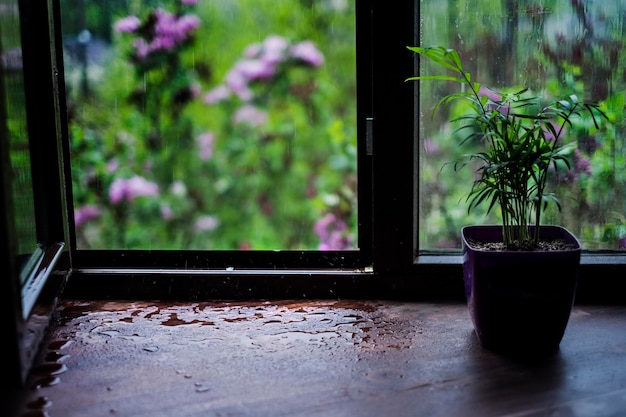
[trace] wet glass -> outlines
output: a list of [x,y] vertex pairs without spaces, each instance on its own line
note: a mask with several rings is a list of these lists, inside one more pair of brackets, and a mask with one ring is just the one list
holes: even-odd
[[345,250],[357,248],[357,221],[355,3],[347,0],[188,0],[92,2],[60,0],[63,40],[77,249],[266,250]]
[[[0,127],[0,137],[3,142],[3,150],[8,146],[9,161],[3,160],[2,163],[10,165],[6,171],[9,175],[12,193],[11,197],[16,236],[18,263],[19,269],[24,270],[37,243],[29,139],[27,125],[21,40],[20,36],[19,13],[17,2],[11,1],[0,1],[0,27],[2,43],[0,47],[0,81],[6,95],[10,100],[2,96],[3,104],[0,109]],[[21,284],[24,284],[27,274],[21,274]]]
[[[573,145],[569,158],[572,169],[555,173],[547,187],[558,196],[562,207],[561,212],[553,205],[548,211],[543,223],[562,224],[579,237],[585,250],[626,250],[626,148],[623,119],[626,62],[624,43],[626,2],[614,0],[596,2],[560,0],[547,2],[541,1],[492,2],[488,0],[470,1],[444,1],[422,0],[419,21],[419,35],[423,46],[440,45],[457,49],[474,80],[501,90],[529,88],[534,94],[554,98],[574,93],[586,101],[599,102],[611,119],[597,132],[591,120],[577,120],[563,137]],[[447,163],[468,152],[468,148],[459,147],[454,131],[458,126],[448,123],[455,108],[439,111],[433,119],[431,112],[437,100],[457,86],[452,83],[421,82],[419,98],[419,247],[424,250],[456,250],[460,248],[459,230],[463,225],[499,223],[498,212],[486,217],[480,209],[468,214],[464,198],[471,187],[474,173],[467,167],[458,173]],[[440,69],[423,63],[422,73],[434,73]]]

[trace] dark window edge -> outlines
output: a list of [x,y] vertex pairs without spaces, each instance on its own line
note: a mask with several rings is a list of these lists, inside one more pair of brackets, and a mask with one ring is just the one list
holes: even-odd
[[[580,264],[576,299],[576,303],[626,304],[626,293],[622,290],[626,276],[626,253],[614,252],[601,252],[583,251]],[[458,253],[452,254],[441,254],[429,253],[418,256],[414,262],[415,268],[427,276],[437,275],[442,280],[449,280],[462,275],[462,255]]]
[[[299,268],[295,269],[207,269],[93,268],[89,267],[72,269],[63,296],[70,299],[148,299],[198,301],[212,299],[366,299],[423,300],[463,300],[462,260],[459,254],[430,255],[417,256],[412,269],[381,273],[364,269]],[[626,294],[621,290],[626,272],[626,257],[618,254],[583,255],[580,269],[577,303],[626,303]]]
[[345,270],[362,270],[372,263],[360,250],[330,251],[296,250],[258,250],[246,251],[216,250],[205,251],[201,250],[106,250],[74,250],[72,254],[72,267],[76,270],[85,269],[143,269],[164,270],[168,269],[187,270],[224,270],[228,268],[238,270],[283,270],[287,269],[300,270],[312,269]]
[[[612,252],[584,252],[581,256],[581,267],[593,265],[613,266],[618,267],[618,265],[626,265],[626,253]],[[455,265],[462,265],[462,255],[459,253],[432,253],[420,254],[415,260],[413,264],[420,265],[448,264]]]

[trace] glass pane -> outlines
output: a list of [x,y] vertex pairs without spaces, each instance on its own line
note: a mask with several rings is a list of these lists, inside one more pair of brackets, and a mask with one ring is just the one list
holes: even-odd
[[346,0],[162,0],[93,1],[61,0],[62,24],[70,136],[77,249],[317,250],[356,249],[356,149],[355,4]]
[[[626,150],[623,114],[626,64],[624,45],[626,2],[615,0],[574,2],[569,0],[493,2],[489,0],[457,1],[422,0],[419,27],[422,46],[441,45],[457,49],[474,80],[501,90],[528,88],[535,94],[554,98],[574,93],[585,100],[600,102],[612,120],[596,132],[590,119],[576,121],[563,138],[573,145],[569,158],[572,169],[552,175],[548,192],[555,192],[563,207],[560,212],[553,203],[543,223],[563,224],[580,238],[585,249],[626,250]],[[456,127],[447,122],[460,109],[448,108],[431,117],[432,110],[437,100],[457,86],[452,83],[421,82],[419,128],[420,146],[419,249],[460,249],[459,231],[462,226],[470,224],[500,223],[498,211],[486,217],[480,209],[468,214],[464,199],[473,182],[473,171],[468,167],[457,173],[446,162],[453,161],[462,154],[479,150],[461,146],[454,132]],[[440,69],[424,64],[422,72],[432,74]]]
[[24,91],[24,81],[18,5],[16,1],[8,1],[0,0],[0,28],[2,43],[0,47],[0,81],[3,85],[6,96],[0,97],[3,102],[0,110],[0,139],[8,142],[9,151],[13,209],[17,239],[18,265],[23,268],[36,247],[37,241],[30,155],[30,149],[26,115],[26,105]]

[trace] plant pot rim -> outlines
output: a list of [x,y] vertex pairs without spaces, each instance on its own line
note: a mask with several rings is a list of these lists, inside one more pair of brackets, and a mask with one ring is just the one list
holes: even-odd
[[[502,242],[502,235],[501,233],[503,226],[499,224],[486,224],[484,225],[466,225],[461,228],[461,236],[464,247],[472,251],[482,252],[519,253],[566,252],[580,252],[582,249],[582,244],[576,236],[564,226],[551,224],[543,224],[539,226],[542,230],[547,231],[549,238],[563,238],[575,247],[559,249],[555,251],[551,250],[536,249],[532,250],[505,250],[490,250],[474,247],[469,244],[467,234],[477,230],[488,230],[492,238],[485,240],[487,242]],[[534,224],[528,227],[535,228]],[[499,236],[494,239],[493,236]]]

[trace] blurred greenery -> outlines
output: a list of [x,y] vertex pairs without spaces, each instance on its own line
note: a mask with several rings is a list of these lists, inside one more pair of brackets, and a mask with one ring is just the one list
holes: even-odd
[[[353,6],[334,1],[306,2],[256,0],[180,2],[171,0],[157,3],[145,1],[79,3],[77,9],[62,1],[72,156],[72,172],[78,243],[80,248],[174,249],[353,249],[356,242],[356,185],[355,26]],[[170,34],[195,22],[172,47],[156,47],[144,57],[136,48],[137,42],[153,47],[167,19]],[[92,34],[89,49],[101,45],[97,57],[83,51],[76,37],[85,28]],[[142,23],[133,31],[111,31],[119,21],[133,15]],[[112,197],[121,187],[134,196]],[[210,99],[212,93],[227,90],[228,96]],[[111,22],[108,31],[100,20]]]
[[[187,2],[146,0],[89,1],[61,0],[77,232],[79,248],[228,249],[344,249],[356,246],[355,28],[353,2],[342,0],[203,0]],[[544,216],[548,223],[564,224],[581,239],[586,249],[626,249],[626,153],[624,135],[624,6],[621,1],[522,0],[505,2],[485,0],[421,0],[418,25],[422,45],[448,45],[458,50],[473,75],[500,90],[527,88],[549,100],[571,90],[586,101],[599,101],[611,119],[600,132],[591,131],[589,119],[571,126],[567,139],[577,146],[571,157],[574,170],[552,176],[548,191],[557,193],[564,210],[550,209]],[[497,223],[499,212],[489,217],[467,211],[463,198],[472,184],[471,169],[460,176],[443,164],[475,149],[460,149],[447,121],[456,115],[442,112],[431,120],[430,111],[437,97],[450,93],[451,86],[427,84],[420,86],[419,243],[421,249],[459,249],[459,230],[464,224]],[[310,40],[322,54],[325,62],[319,66],[293,59],[283,60],[272,75],[249,82],[251,98],[231,96],[207,103],[207,94],[216,92],[239,67],[250,47],[265,42],[274,34],[291,46]],[[137,16],[143,23],[158,6],[171,13],[194,14],[201,22],[186,42],[159,54],[148,64],[132,60],[133,45],[139,34],[114,32],[115,23],[128,16]],[[110,193],[113,186],[147,185],[140,195],[113,203]],[[84,28],[92,34],[85,52],[78,36]],[[466,110],[458,106],[447,109],[458,116]],[[253,121],[233,123],[235,116]]]
[[[454,0],[446,1],[423,0],[421,4],[420,37],[422,46],[445,45],[457,49],[473,76],[488,85],[507,92],[529,87],[534,94],[544,96],[547,102],[566,93],[573,93],[589,102],[599,102],[611,120],[596,132],[590,117],[575,121],[563,138],[576,146],[570,156],[572,171],[553,173],[546,191],[557,194],[563,207],[561,213],[554,206],[544,214],[545,223],[562,224],[577,235],[586,249],[626,250],[626,195],[626,147],[624,131],[624,95],[626,81],[623,77],[626,60],[623,50],[626,5],[616,0],[595,2],[560,0],[544,1],[522,0],[514,2],[492,2],[485,0]],[[420,87],[420,174],[419,179],[420,223],[419,248],[460,249],[460,227],[471,224],[499,224],[499,211],[487,216],[477,212],[468,213],[465,197],[473,182],[472,171],[457,172],[445,162],[458,159],[462,154],[480,151],[477,147],[458,147],[459,137],[453,133],[458,126],[450,126],[447,122],[469,110],[461,106],[451,106],[431,118],[431,112],[438,98],[453,92],[457,84],[421,82]],[[422,73],[434,73],[437,69],[425,60],[421,64]]]
[[29,254],[36,247],[37,241],[35,222],[34,198],[32,184],[29,140],[27,128],[25,95],[19,20],[17,3],[5,2],[1,4],[3,11],[0,15],[0,32],[1,36],[0,51],[0,78],[6,98],[0,97],[2,101],[0,109],[0,140],[5,141],[8,145],[11,168],[11,180],[13,204],[13,214],[15,221],[18,254]]

